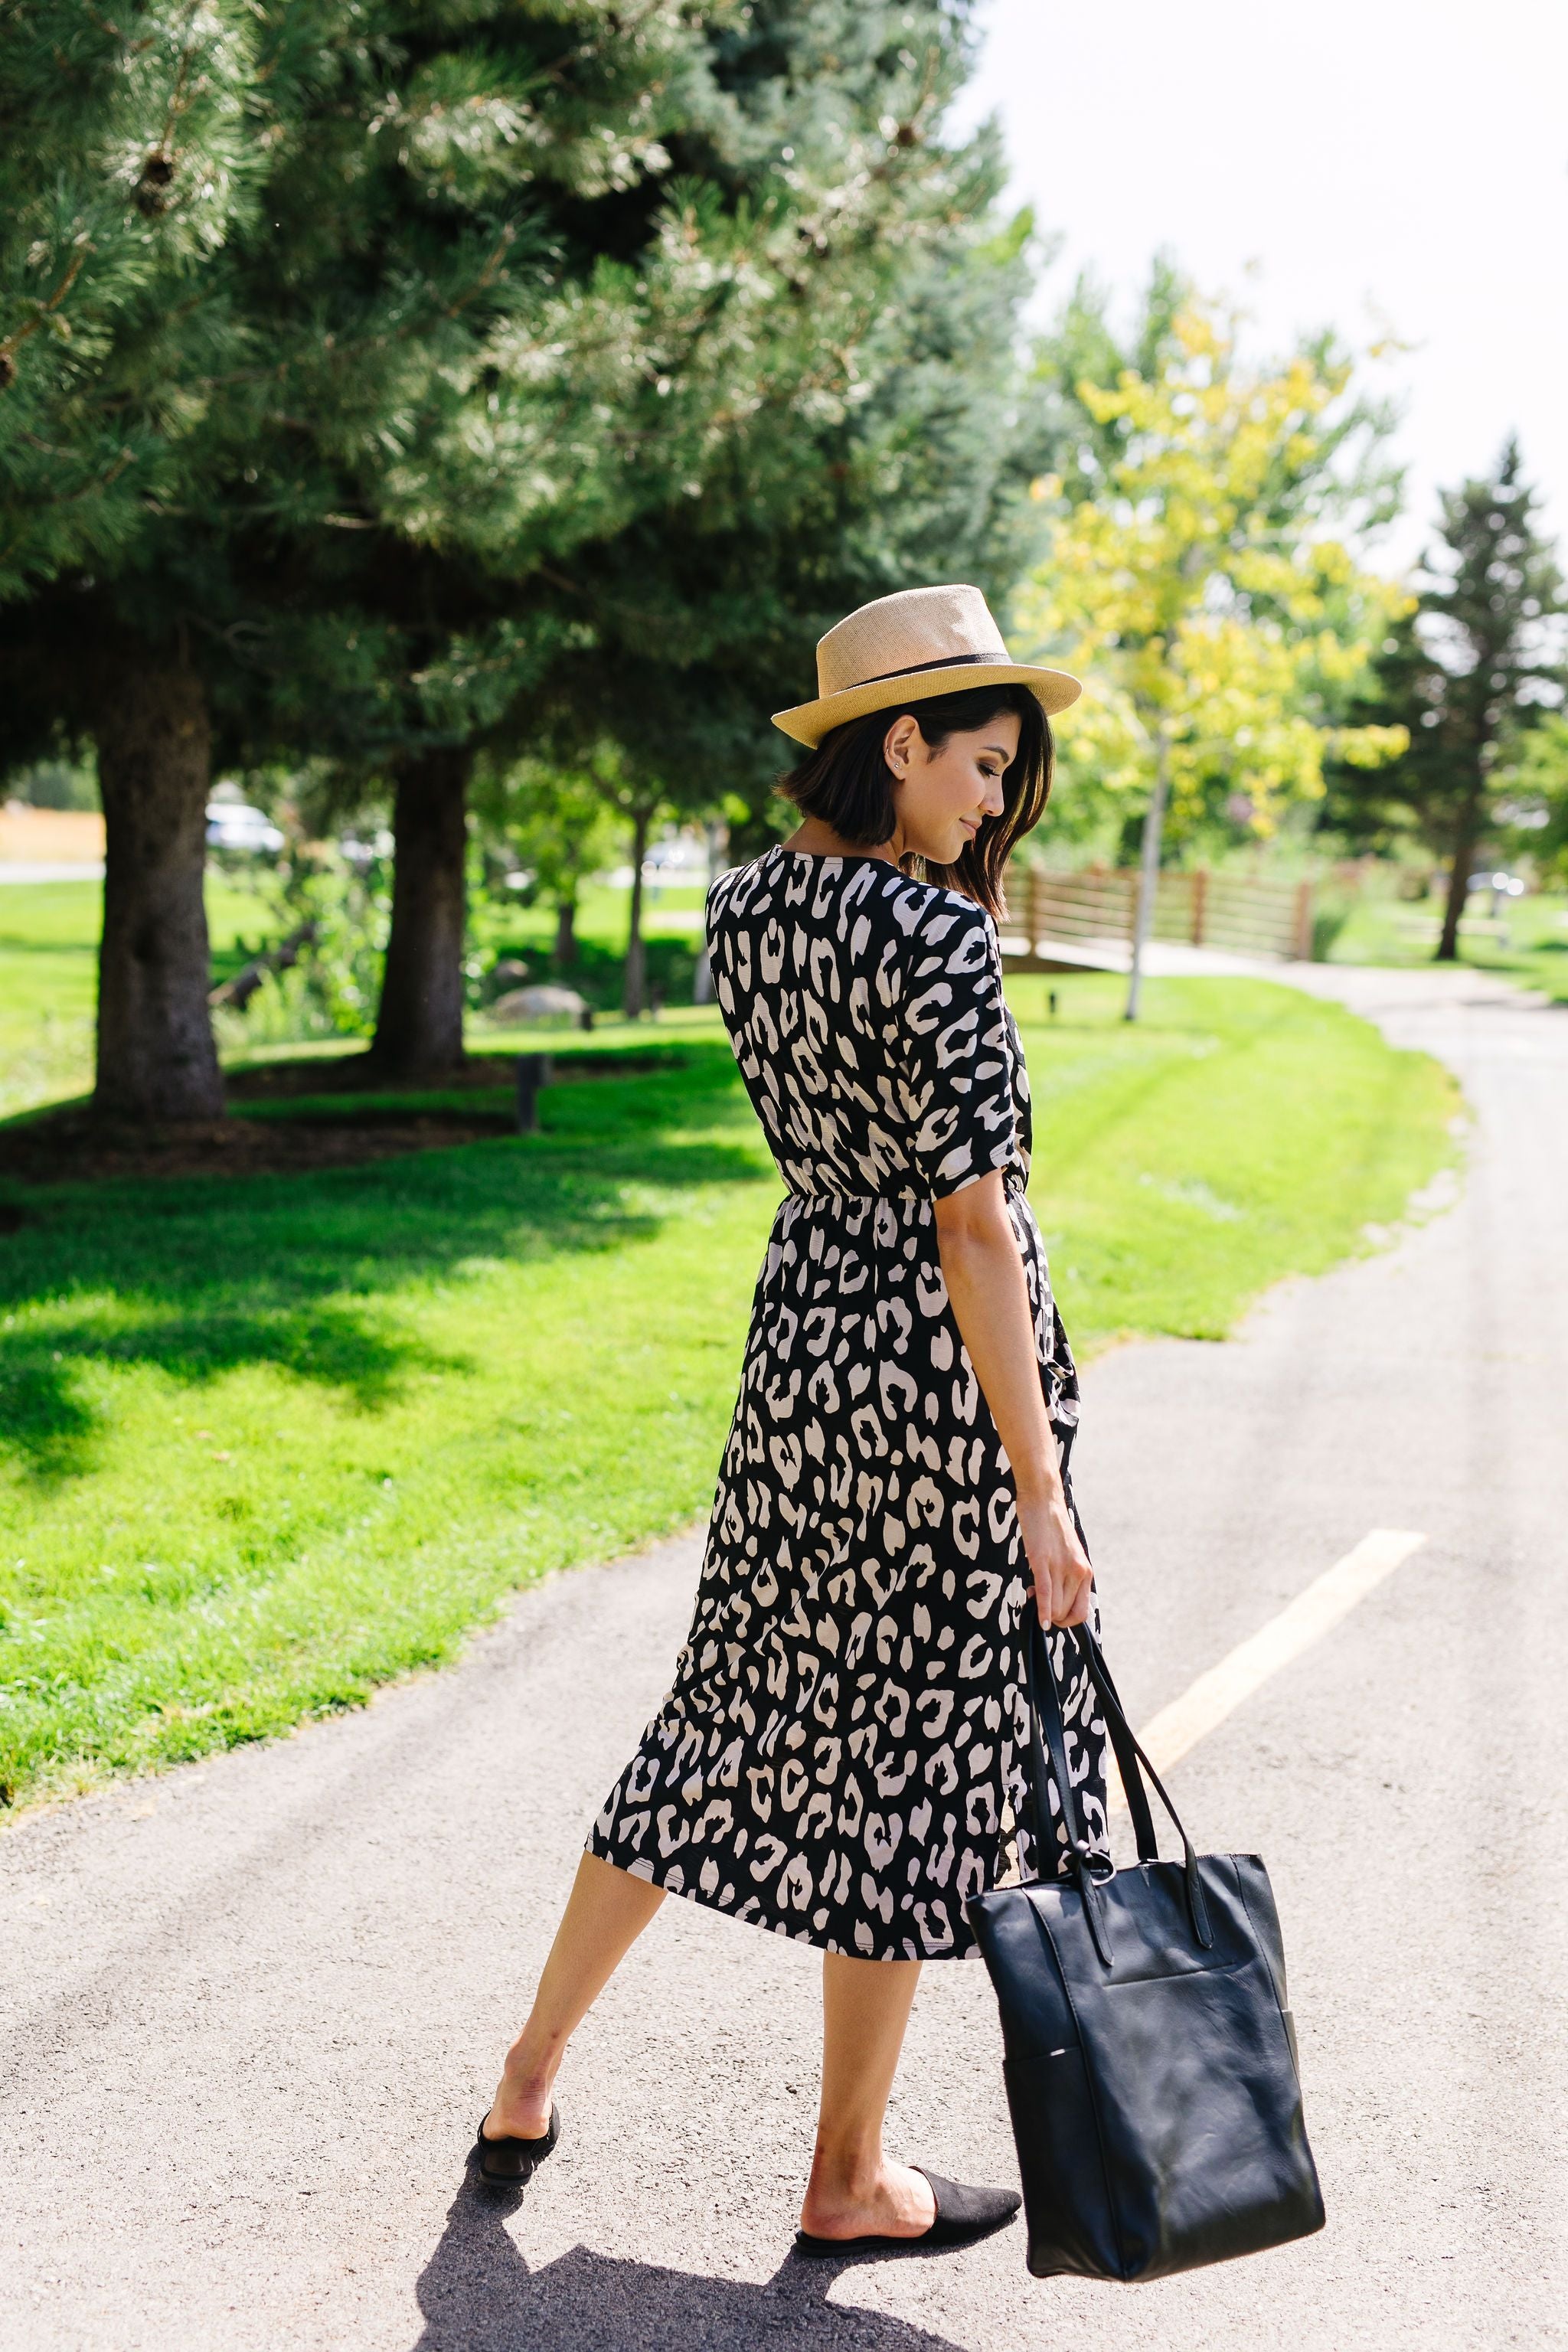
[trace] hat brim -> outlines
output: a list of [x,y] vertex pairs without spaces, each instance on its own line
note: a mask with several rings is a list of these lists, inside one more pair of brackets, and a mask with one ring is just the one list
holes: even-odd
[[1081,682],[1065,671],[1009,662],[958,664],[935,670],[876,680],[773,714],[772,722],[795,741],[814,749],[832,729],[876,711],[980,687],[996,685],[1022,686],[1031,692],[1048,716],[1068,708],[1081,695]]

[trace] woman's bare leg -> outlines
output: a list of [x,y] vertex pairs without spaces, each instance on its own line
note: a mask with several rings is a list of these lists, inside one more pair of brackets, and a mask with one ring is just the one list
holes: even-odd
[[528,2020],[509,2052],[500,2085],[486,2121],[487,2137],[540,2137],[548,2132],[553,2080],[570,2036],[615,1971],[622,1958],[664,1900],[664,1891],[590,1854],[584,1854],[543,1969]]
[[847,2238],[863,2235],[919,2236],[934,2219],[934,2198],[922,2174],[889,2163],[882,2151],[882,2125],[921,1968],[919,1961],[879,1962],[829,1953],[823,1956],[824,2052],[821,2104],[813,2167],[802,2210],[801,2227],[815,2237]]

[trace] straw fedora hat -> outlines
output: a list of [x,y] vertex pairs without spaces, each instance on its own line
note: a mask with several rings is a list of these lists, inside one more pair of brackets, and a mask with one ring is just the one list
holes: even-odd
[[1024,686],[1050,715],[1075,702],[1081,690],[1079,680],[1063,671],[1014,662],[980,590],[968,584],[946,584],[900,592],[862,606],[823,635],[816,647],[818,694],[815,700],[773,714],[773,723],[798,743],[815,748],[832,729],[879,709],[976,687],[999,684]]

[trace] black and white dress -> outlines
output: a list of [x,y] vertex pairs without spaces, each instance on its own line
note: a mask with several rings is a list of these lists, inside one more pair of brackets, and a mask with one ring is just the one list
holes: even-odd
[[[1026,1875],[1036,1868],[1025,1817],[1021,1614],[1031,1602],[1009,1465],[959,1334],[942,1276],[932,1202],[1000,1169],[1030,1293],[1043,1392],[1064,1443],[1078,1420],[1078,1383],[1026,1189],[1031,1138],[1028,1086],[991,919],[977,906],[872,857],[826,857],[777,846],[717,880],[708,898],[708,935],[716,993],[743,1077],[786,1185],[755,1293],[739,1399],[722,1461],[693,1621],[671,1689],[589,1833],[588,1851],[661,1886],[824,1949],[884,1959],[958,1957],[973,1949],[963,1903],[1007,1874],[1012,1848]],[[1105,1835],[1104,1734],[1085,1677],[1068,1690],[1068,1762],[1090,1838]]]

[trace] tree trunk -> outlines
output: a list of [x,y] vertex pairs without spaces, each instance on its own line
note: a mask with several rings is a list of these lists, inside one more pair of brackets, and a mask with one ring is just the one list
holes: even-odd
[[1131,1023],[1139,1017],[1143,955],[1152,929],[1157,893],[1163,819],[1169,789],[1169,740],[1163,728],[1158,738],[1156,777],[1143,827],[1141,874],[1131,958],[1130,987],[1123,1018]]
[[634,817],[631,896],[623,1003],[625,1017],[634,1020],[641,1016],[645,1004],[646,961],[642,931],[643,870],[652,818],[652,811],[638,811]]
[[378,1074],[393,1080],[414,1081],[447,1075],[463,1063],[463,956],[466,916],[467,788],[472,756],[466,747],[431,749],[405,761],[396,777],[394,822],[395,844],[392,918],[372,1058]]
[[210,730],[203,688],[195,673],[182,667],[130,664],[115,672],[112,689],[95,726],[106,842],[94,1108],[103,1116],[144,1121],[212,1119],[224,1116],[223,1088],[209,1013],[210,953],[205,910],[205,808],[210,784]]
[[1459,927],[1468,900],[1469,875],[1472,869],[1479,829],[1480,796],[1477,793],[1464,803],[1456,826],[1452,861],[1440,939],[1433,960],[1450,962],[1458,960]]
[[569,970],[576,963],[577,945],[574,927],[577,904],[574,896],[563,896],[557,905],[557,928],[554,952],[555,966],[562,971]]

